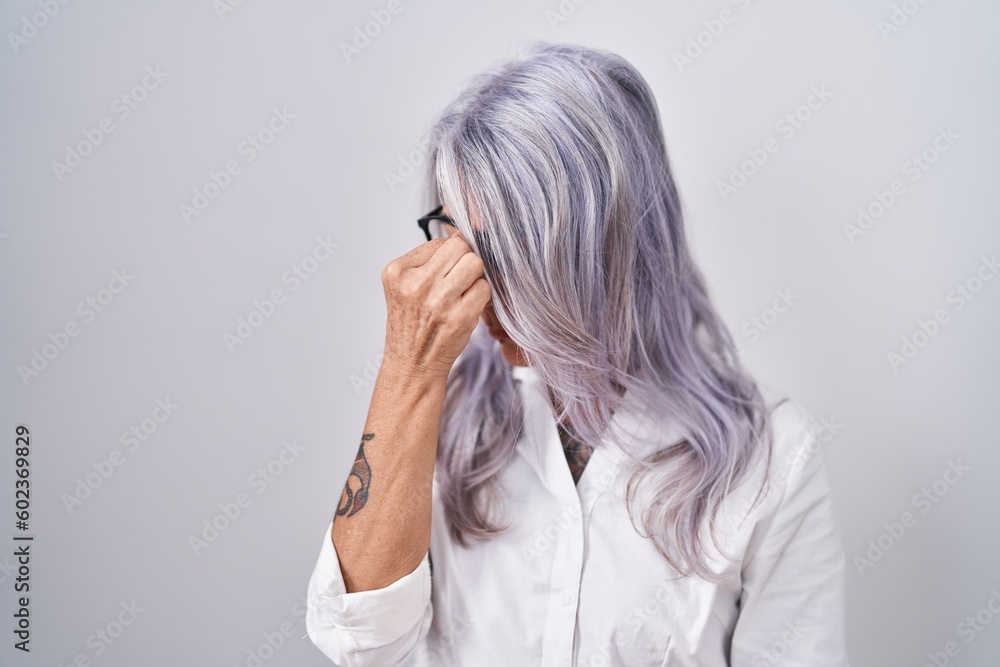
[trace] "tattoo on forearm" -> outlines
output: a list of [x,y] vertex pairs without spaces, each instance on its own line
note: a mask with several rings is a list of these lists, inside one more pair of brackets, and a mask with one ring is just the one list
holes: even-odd
[[[365,455],[364,448],[364,443],[374,438],[375,433],[366,433],[362,437],[358,452],[344,488],[343,501],[336,511],[336,516],[352,516],[362,509],[367,501],[372,478],[372,472]],[[357,488],[352,488],[353,483]]]

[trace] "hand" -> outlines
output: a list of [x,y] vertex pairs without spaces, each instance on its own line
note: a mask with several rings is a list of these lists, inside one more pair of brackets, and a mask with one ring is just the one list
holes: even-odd
[[383,361],[406,373],[428,380],[446,380],[452,366],[467,344],[485,307],[491,300],[491,288],[483,276],[485,265],[458,233],[446,239],[437,239],[423,243],[404,255],[391,261],[383,270],[382,278],[387,308],[386,338]]

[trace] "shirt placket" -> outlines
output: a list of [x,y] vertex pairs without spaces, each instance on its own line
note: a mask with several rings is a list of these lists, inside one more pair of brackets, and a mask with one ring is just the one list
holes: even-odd
[[572,661],[584,550],[583,518],[580,499],[567,468],[565,476],[569,487],[559,484],[559,499],[562,507],[568,510],[570,521],[561,532],[552,552],[550,586],[543,644],[542,664],[572,666]]

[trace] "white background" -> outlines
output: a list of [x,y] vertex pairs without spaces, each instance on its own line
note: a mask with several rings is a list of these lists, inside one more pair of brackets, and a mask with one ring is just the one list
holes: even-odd
[[[372,386],[363,380],[380,359],[385,313],[379,273],[387,262],[421,242],[418,175],[390,188],[384,176],[406,162],[435,116],[472,74],[538,39],[580,43],[616,51],[634,63],[655,90],[692,245],[715,300],[757,378],[839,426],[825,446],[848,559],[848,642],[853,665],[919,665],[954,640],[953,665],[994,666],[1000,651],[1000,617],[968,637],[958,625],[984,608],[1000,584],[998,441],[1000,279],[974,282],[983,260],[998,253],[998,5],[970,0],[928,2],[888,36],[878,26],[895,11],[890,0],[817,4],[785,1],[654,3],[567,0],[556,23],[557,2],[402,2],[400,11],[350,60],[341,50],[385,3],[273,2],[249,0],[222,15],[211,3],[103,2],[64,4],[34,32],[24,23],[43,10],[38,2],[5,2],[0,10],[0,296],[3,308],[0,392],[2,542],[13,545],[14,428],[23,423],[32,429],[32,653],[13,651],[13,546],[0,548],[4,665],[68,665],[80,654],[103,665],[246,665],[265,637],[289,622],[295,631],[264,665],[328,665],[305,635],[300,601],[362,433]],[[716,185],[771,136],[781,147],[725,202]],[[276,288],[286,300],[232,352],[223,338]],[[242,492],[252,500],[226,530],[196,554],[189,540]],[[242,170],[188,223],[178,210],[232,159]],[[61,181],[52,167],[106,117],[115,129]],[[844,229],[897,178],[906,191],[852,243]],[[281,276],[312,253],[320,236],[340,245],[295,291]],[[906,364],[893,368],[888,360],[940,308],[949,318]],[[119,438],[169,398],[178,408],[133,452]],[[238,147],[268,124],[275,107],[295,116],[250,163]],[[914,182],[903,163],[932,145],[939,127],[959,138]],[[787,139],[774,124],[806,101],[814,85],[833,94]],[[80,330],[27,382],[18,370],[72,321]],[[123,120],[111,103],[141,85],[148,66],[167,74]],[[121,268],[135,277],[89,322],[77,305],[97,297]],[[66,498],[118,449],[123,457],[89,497],[67,509]],[[912,499],[943,476],[951,460],[970,468],[927,508]],[[143,609],[111,646],[93,640],[132,600]],[[303,450],[262,488],[251,476],[274,460],[292,438]],[[775,319],[769,311],[778,290],[791,290],[793,305]],[[970,280],[976,296],[959,309],[948,293]],[[675,60],[702,31],[703,51],[684,66]],[[728,8],[733,20],[714,38],[705,26]],[[915,519],[897,538],[886,532],[906,511]],[[873,546],[887,547],[870,567],[855,565]]]

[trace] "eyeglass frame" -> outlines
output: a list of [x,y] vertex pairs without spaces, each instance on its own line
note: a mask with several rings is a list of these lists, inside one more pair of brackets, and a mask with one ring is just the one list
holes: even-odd
[[457,226],[452,218],[446,215],[440,214],[444,206],[442,204],[426,215],[417,219],[418,224],[423,231],[428,241],[433,240],[429,228],[429,223],[433,220],[439,220],[457,229]]
[[[428,241],[432,240],[429,228],[429,223],[433,220],[439,220],[457,229],[457,226],[452,218],[446,215],[440,214],[444,207],[443,203],[426,215],[421,217],[417,221],[419,226],[423,230]],[[495,260],[481,232],[473,231],[473,235],[481,252],[485,254],[480,256],[490,265],[495,265]]]

